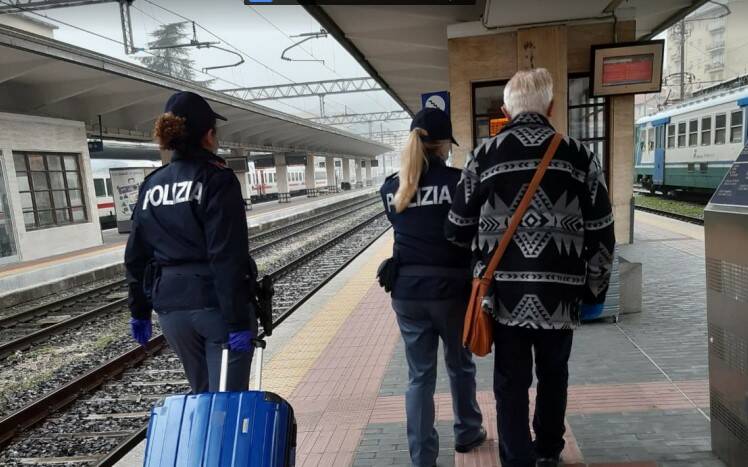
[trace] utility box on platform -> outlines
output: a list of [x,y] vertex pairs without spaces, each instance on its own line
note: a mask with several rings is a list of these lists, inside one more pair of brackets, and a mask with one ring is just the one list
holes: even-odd
[[705,245],[709,358],[710,403],[712,444],[713,451],[730,467],[744,466],[748,455],[748,247],[748,153],[748,149],[744,149],[731,168],[716,191],[705,210]]

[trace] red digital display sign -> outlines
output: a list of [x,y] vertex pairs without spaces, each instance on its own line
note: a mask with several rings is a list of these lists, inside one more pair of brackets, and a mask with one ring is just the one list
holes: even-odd
[[603,62],[602,86],[614,86],[626,84],[649,83],[652,79],[653,74],[654,54],[643,54],[641,55],[610,57],[604,59]]

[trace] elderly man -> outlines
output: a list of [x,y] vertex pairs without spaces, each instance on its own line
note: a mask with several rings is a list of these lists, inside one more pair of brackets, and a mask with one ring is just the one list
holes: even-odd
[[[573,331],[579,325],[581,313],[593,313],[602,307],[607,290],[614,248],[613,217],[599,159],[578,141],[565,136],[556,152],[536,193],[494,275],[488,310],[494,318],[494,391],[497,403],[500,459],[504,467],[557,466],[564,446],[565,418],[568,381],[568,367]],[[510,120],[497,136],[476,149],[465,166],[445,228],[448,239],[462,245],[472,242],[475,278],[482,274],[539,164],[555,132],[548,119],[553,109],[553,80],[545,68],[517,72],[505,87],[503,111]],[[533,427],[536,437],[533,444],[529,427],[529,389],[532,383],[533,351],[538,382]]]

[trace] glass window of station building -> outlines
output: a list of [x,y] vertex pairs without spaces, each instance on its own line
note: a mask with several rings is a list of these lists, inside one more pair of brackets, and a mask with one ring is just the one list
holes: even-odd
[[590,92],[590,78],[586,75],[570,76],[568,83],[568,134],[584,144],[600,158],[605,175],[606,181],[608,181],[609,169],[608,146],[608,118],[609,112],[607,99],[603,97],[591,97]]
[[[607,99],[602,97],[591,97],[590,92],[590,80],[588,75],[571,75],[568,82],[568,134],[583,143],[600,158],[607,181],[609,170],[608,149],[608,116],[609,112]],[[476,148],[494,136],[491,126],[491,120],[499,119],[504,117],[502,110],[504,87],[507,81],[473,83],[473,147]]]

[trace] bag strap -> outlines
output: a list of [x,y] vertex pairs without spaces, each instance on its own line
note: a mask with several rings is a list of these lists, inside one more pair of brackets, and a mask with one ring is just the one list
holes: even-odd
[[491,259],[481,280],[485,282],[491,279],[512,238],[533,198],[556,151],[563,137],[562,133],[555,133],[526,191],[510,221],[509,225]]

